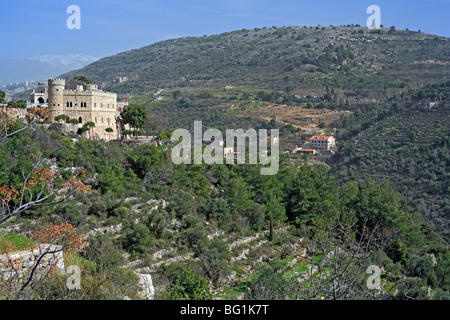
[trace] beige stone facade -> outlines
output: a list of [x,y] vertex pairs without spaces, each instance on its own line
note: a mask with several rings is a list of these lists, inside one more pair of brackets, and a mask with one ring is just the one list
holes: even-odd
[[[63,79],[48,79],[48,106],[50,109],[50,120],[56,123],[55,117],[62,114],[69,116],[72,119],[77,119],[79,123],[79,127],[88,122],[93,122],[95,126],[88,136],[93,138],[106,140],[113,139],[117,139],[117,135],[118,129],[116,123],[117,99],[117,94],[103,91],[98,89],[97,85],[84,83],[76,80],[67,81]],[[113,128],[113,133],[109,134],[104,130],[108,128]]]

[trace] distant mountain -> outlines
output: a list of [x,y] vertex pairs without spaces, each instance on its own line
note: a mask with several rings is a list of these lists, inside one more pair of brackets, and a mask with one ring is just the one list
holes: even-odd
[[37,56],[25,59],[0,59],[0,85],[7,85],[11,83],[29,81],[35,80],[36,81],[48,79],[69,71],[82,68],[98,60],[98,58],[92,56],[81,54],[77,54],[73,55],[45,55]]
[[[450,72],[450,43],[448,38],[430,35],[419,32],[390,29],[370,30],[366,27],[354,26],[331,27],[299,27],[267,28],[235,31],[212,36],[179,38],[156,43],[139,49],[133,50],[102,59],[80,70],[73,71],[62,76],[84,75],[99,83],[105,82],[107,89],[120,93],[147,94],[157,86],[171,88],[189,87],[198,88],[233,86],[246,86],[276,90],[329,87],[350,90],[369,91],[368,95],[385,95],[387,90],[421,88],[424,84],[446,80]],[[128,77],[128,81],[120,83],[110,81],[117,77]]]

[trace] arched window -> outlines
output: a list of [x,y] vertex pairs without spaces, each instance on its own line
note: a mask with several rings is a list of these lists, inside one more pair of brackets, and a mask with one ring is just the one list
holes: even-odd
[[82,121],[82,117],[79,117],[79,123],[82,124],[83,122]]
[[66,103],[67,107],[69,107],[69,102]]
[[72,107],[72,102],[70,102],[70,107]]

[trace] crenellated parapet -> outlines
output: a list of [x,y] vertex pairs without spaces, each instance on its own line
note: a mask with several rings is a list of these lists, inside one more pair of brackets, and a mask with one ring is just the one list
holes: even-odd
[[[68,116],[72,119],[77,119],[80,124],[88,122],[94,122],[95,126],[94,130],[100,138],[107,139],[110,135],[105,132],[105,128],[112,128],[116,133],[117,94],[100,90],[97,85],[93,84],[68,83],[63,79],[48,79],[49,93],[49,98],[50,118],[53,123],[58,115],[64,114]],[[115,135],[110,136],[115,138]]]

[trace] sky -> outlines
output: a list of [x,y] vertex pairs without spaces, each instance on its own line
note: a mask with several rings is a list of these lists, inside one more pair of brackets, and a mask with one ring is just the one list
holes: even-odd
[[[386,27],[394,26],[398,29],[420,30],[426,33],[449,37],[450,33],[449,15],[450,11],[450,0],[278,0],[93,0],[2,0],[0,12],[0,32],[2,40],[0,55],[0,59],[27,58],[39,55],[50,55],[87,54],[99,58],[142,47],[159,41],[186,36],[199,36],[217,34],[235,30],[277,26],[303,26],[359,24],[365,26],[369,15],[366,11],[369,5],[378,5],[381,10],[381,23]],[[66,9],[71,5],[77,5],[81,10],[81,29],[69,30],[66,23],[70,16]]]

